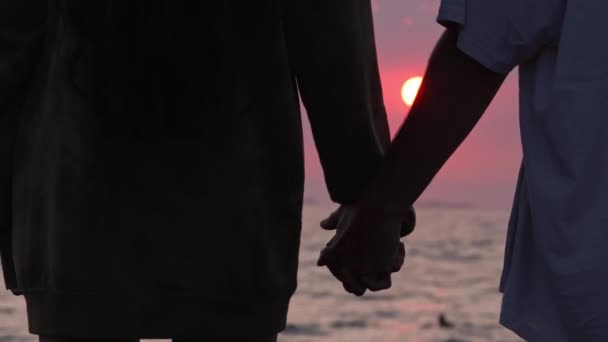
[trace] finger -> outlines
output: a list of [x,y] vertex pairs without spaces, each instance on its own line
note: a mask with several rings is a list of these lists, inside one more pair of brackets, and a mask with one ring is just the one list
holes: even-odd
[[[321,267],[326,266],[330,263],[333,258],[333,255],[332,250],[330,247],[325,247],[321,252],[319,258],[317,262],[317,266]],[[331,242],[333,239],[328,243],[328,246],[329,246]]]
[[366,286],[357,278],[349,271],[343,268],[337,261],[334,257],[332,253],[330,248],[325,248],[322,252],[318,264],[320,266],[326,266],[330,271],[334,277],[341,281],[345,290],[350,293],[354,294],[358,296],[362,296],[366,290]]
[[405,261],[406,255],[406,251],[405,246],[403,242],[400,242],[399,245],[397,256],[395,257],[394,262],[392,266],[392,272],[399,272],[403,266]]
[[335,211],[328,217],[322,221],[321,222],[321,227],[326,230],[336,230],[341,216],[341,211],[342,211],[341,207]]
[[401,237],[404,237],[409,235],[415,230],[417,218],[416,217],[416,213],[413,207],[410,207],[407,212],[406,217],[403,223],[402,222],[401,233]]
[[376,292],[388,289],[392,286],[392,282],[390,273],[386,273],[377,277],[369,276],[362,276],[361,279],[365,286],[372,292]]
[[408,212],[406,218],[406,222],[411,228],[412,226],[412,231],[415,227],[417,222],[417,217],[415,209],[412,207],[411,206],[408,210]]
[[367,290],[366,286],[361,279],[357,277],[351,272],[347,270],[342,269],[340,273],[342,280],[343,286],[346,291],[353,294],[357,296],[363,296]]
[[330,263],[326,265],[331,274],[338,280],[342,283],[343,283],[343,276],[339,270],[339,268],[335,266],[336,265]]
[[352,273],[345,270],[340,267],[336,261],[331,255],[330,253],[322,253],[322,256],[319,260],[319,264],[323,263],[322,267],[323,266],[327,266],[332,275],[341,282],[343,287],[346,292],[351,293],[357,296],[361,296],[364,295],[367,289],[365,285],[358,279],[352,275]]

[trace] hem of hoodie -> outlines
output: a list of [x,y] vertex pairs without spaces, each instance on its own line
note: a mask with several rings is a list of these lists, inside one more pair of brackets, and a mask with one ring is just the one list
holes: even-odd
[[98,294],[57,292],[46,290],[26,290],[24,293],[26,304],[29,332],[36,335],[81,338],[127,338],[150,339],[192,338],[204,336],[215,337],[261,337],[272,336],[279,333],[285,329],[288,309],[291,295],[278,295],[271,298],[257,297],[253,300],[244,300],[238,304],[233,301],[223,303],[216,299],[210,302],[210,295],[166,294]]
[[15,267],[9,251],[8,249],[0,248],[0,260],[2,271],[4,281],[6,290],[18,290],[18,284],[15,271]]

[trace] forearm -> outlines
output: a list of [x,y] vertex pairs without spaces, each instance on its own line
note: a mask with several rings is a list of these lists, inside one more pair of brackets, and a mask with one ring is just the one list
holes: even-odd
[[399,131],[385,158],[385,162],[376,174],[366,191],[363,204],[390,216],[401,217],[422,193],[445,163],[472,130],[488,107],[504,80],[505,76],[497,74],[487,69],[459,50],[457,46],[457,31],[450,29],[440,39],[430,59],[426,74],[417,99],[407,119]]
[[370,0],[294,0],[285,2],[285,24],[290,60],[309,119],[329,190],[333,200],[339,203],[351,203],[357,200],[363,188],[382,159],[383,153],[390,140],[387,120],[382,98],[382,92],[376,54]]

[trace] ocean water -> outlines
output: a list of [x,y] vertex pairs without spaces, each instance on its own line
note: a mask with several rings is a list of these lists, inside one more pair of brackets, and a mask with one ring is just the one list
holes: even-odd
[[[371,294],[358,298],[347,294],[329,272],[315,266],[318,253],[332,234],[318,229],[318,223],[333,207],[316,204],[309,204],[305,207],[298,290],[292,301],[287,329],[280,337],[280,342],[368,342],[516,342],[522,340],[498,324],[500,301],[498,286],[502,262],[508,215],[508,211],[485,211],[472,209],[428,208],[418,210],[419,223],[416,232],[406,240],[408,255],[404,269],[393,277],[393,288],[387,291]],[[35,336],[28,334],[23,297],[15,297],[4,291],[0,291],[0,342],[35,341]],[[448,326],[439,325],[439,316],[444,316]]]

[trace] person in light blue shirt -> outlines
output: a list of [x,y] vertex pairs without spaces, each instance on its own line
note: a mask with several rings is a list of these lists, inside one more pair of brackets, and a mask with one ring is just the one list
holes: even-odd
[[373,260],[377,268],[391,263],[391,256],[381,251],[389,244],[394,250],[396,233],[376,229],[385,221],[399,219],[423,191],[444,163],[471,131],[510,72],[519,66],[520,80],[520,116],[523,157],[508,233],[504,267],[500,288],[503,293],[501,323],[530,342],[608,342],[608,45],[603,36],[608,30],[608,2],[604,0],[442,0],[437,21],[448,28],[431,56],[419,96],[386,156],[384,163],[357,204],[342,207],[322,224],[329,229],[338,228],[337,236],[322,253],[320,264],[357,273],[356,260]]

